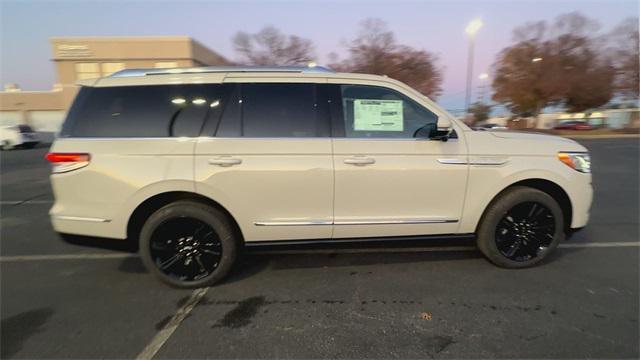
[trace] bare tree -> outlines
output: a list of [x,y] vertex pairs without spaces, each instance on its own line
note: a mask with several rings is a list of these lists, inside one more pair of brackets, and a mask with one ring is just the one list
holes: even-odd
[[605,37],[607,45],[609,44],[608,52],[610,52],[610,58],[616,72],[615,79],[615,91],[624,98],[630,100],[637,101],[640,96],[640,48],[639,19],[637,17],[624,20]]
[[249,34],[245,32],[237,32],[232,39],[235,50],[241,57],[238,63],[249,65],[295,65],[306,64],[312,61],[314,57],[314,48],[311,40],[306,39],[293,35],[285,35],[276,28],[272,26],[267,26],[257,33],[253,34]]
[[435,55],[424,50],[419,50],[406,46],[397,44],[393,32],[388,30],[385,23],[379,19],[368,19],[362,22],[357,38],[349,42],[348,47],[349,56],[346,60],[329,65],[335,69],[341,71],[367,73],[385,75],[406,83],[427,96],[436,97],[441,93],[442,76],[441,70],[436,67],[437,59]]
[[494,91],[493,99],[504,104],[517,114],[537,116],[544,107],[551,105],[563,105],[570,111],[582,111],[606,104],[613,97],[613,84],[614,70],[609,60],[598,50],[593,33],[599,28],[596,22],[577,13],[570,13],[558,17],[553,23],[549,24],[543,21],[525,25],[514,30],[514,44],[502,51],[494,65],[496,75],[492,84]]

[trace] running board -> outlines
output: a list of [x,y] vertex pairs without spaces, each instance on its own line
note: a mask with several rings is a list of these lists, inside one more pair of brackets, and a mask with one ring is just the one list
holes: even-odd
[[332,246],[341,245],[348,245],[374,243],[382,243],[386,242],[390,243],[402,241],[408,241],[412,242],[427,241],[435,242],[440,241],[452,242],[456,240],[469,242],[468,241],[475,239],[475,234],[455,234],[433,235],[408,236],[390,237],[355,238],[323,239],[280,240],[260,241],[255,241],[245,242],[244,246],[248,248],[268,247],[291,246],[324,245]]

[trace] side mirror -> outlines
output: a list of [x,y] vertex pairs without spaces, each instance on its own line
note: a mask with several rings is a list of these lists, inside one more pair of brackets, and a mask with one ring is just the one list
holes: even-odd
[[444,128],[446,129],[438,128],[437,124],[433,123],[429,123],[415,131],[413,137],[413,138],[434,140],[447,141],[449,137],[451,130],[450,128]]

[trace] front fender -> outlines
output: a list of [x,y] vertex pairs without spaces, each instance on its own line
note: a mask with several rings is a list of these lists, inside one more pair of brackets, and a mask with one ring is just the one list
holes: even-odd
[[[575,203],[584,202],[580,197],[580,190],[584,188],[583,179],[578,178],[585,175],[575,171],[558,161],[549,157],[517,157],[509,159],[505,166],[494,166],[472,165],[469,174],[469,182],[459,232],[464,233],[471,233],[475,232],[481,218],[487,207],[496,196],[508,187],[525,180],[541,179],[549,181],[557,185],[567,193],[572,206],[573,213],[580,212],[576,207]],[[574,218],[571,225],[575,227],[576,219]]]

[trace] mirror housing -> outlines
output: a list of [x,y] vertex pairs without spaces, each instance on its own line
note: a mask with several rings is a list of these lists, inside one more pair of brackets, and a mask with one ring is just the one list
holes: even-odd
[[452,132],[452,127],[451,123],[448,119],[442,118],[438,118],[437,125],[430,135],[430,139],[434,140],[447,141]]
[[417,130],[413,137],[432,140],[447,141],[451,132],[451,128],[440,128],[437,124],[430,123]]

